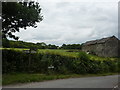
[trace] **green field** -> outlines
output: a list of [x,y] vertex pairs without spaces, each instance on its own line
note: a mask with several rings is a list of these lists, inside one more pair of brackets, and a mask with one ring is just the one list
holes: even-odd
[[[46,53],[58,55],[72,57],[78,57],[80,52],[82,51],[77,51],[76,53],[76,50],[73,50],[73,52],[68,52],[71,50],[63,50],[59,49],[61,50],[55,49],[57,50],[45,49],[40,49],[39,48],[38,53]],[[115,60],[119,58],[115,58],[103,57],[99,57],[94,55],[88,54],[88,57],[92,60]],[[74,51],[75,51],[75,52],[74,53]]]
[[[42,53],[47,54],[45,53],[58,55],[64,56],[73,57],[78,57],[80,52],[82,51],[78,50],[70,50],[56,49],[39,49],[38,48],[37,53]],[[99,61],[103,60],[101,61],[108,60],[113,60],[120,59],[120,58],[116,58],[104,57],[99,57],[94,55],[88,54],[88,57],[92,60],[101,60]],[[20,48],[3,48],[5,49],[12,50],[21,51],[25,50],[29,50],[30,49]],[[69,51],[73,51],[74,52],[69,52]],[[0,48],[0,49],[4,49],[2,48]]]
[[17,50],[15,51],[19,50],[18,51],[28,50],[30,49],[22,48],[0,48],[0,50],[6,49],[9,50]]

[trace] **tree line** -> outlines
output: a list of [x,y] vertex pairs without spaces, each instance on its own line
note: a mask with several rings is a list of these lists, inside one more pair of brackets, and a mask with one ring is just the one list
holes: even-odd
[[81,49],[81,45],[79,44],[64,44],[59,48],[64,49]]
[[2,40],[2,47],[5,48],[23,48],[36,49],[81,49],[81,45],[79,44],[64,44],[61,46],[54,45],[50,44],[47,45],[47,44],[43,42],[39,43],[26,42],[22,41],[17,41],[9,40],[5,38],[5,39]]

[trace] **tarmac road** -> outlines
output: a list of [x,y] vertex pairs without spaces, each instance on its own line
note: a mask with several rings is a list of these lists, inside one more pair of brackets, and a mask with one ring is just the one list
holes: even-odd
[[24,84],[10,85],[2,87],[5,88],[113,88],[117,86],[118,82],[118,75],[113,75],[109,76],[106,76],[92,77],[76,78],[63,79],[55,80],[40,82],[36,82]]

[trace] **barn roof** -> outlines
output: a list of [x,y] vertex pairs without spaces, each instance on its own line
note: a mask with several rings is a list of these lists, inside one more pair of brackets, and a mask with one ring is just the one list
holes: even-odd
[[90,41],[88,41],[82,45],[92,45],[97,44],[104,43],[110,39],[113,38],[114,38],[118,39],[114,36],[110,37],[109,37],[96,40]]

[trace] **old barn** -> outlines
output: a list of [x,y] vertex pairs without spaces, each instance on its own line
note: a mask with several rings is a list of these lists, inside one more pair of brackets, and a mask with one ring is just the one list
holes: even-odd
[[86,51],[85,52],[93,54],[98,56],[107,57],[117,57],[118,55],[118,45],[119,39],[114,36],[110,37],[104,38],[97,40],[89,41],[85,43],[83,43],[82,47],[82,51]]

